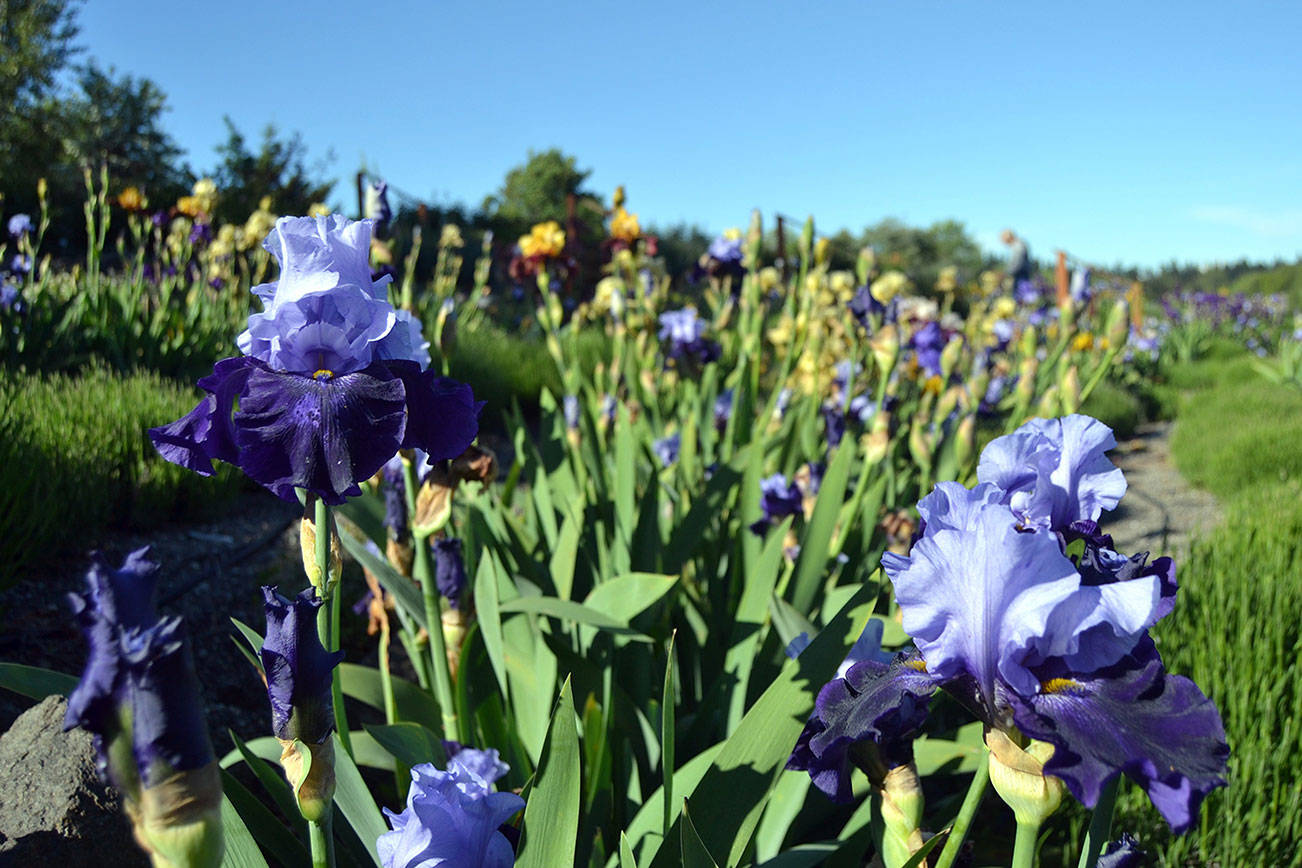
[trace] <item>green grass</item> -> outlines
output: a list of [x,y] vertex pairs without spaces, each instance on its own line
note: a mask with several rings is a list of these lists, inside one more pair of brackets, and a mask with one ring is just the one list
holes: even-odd
[[1232,369],[1215,385],[1186,398],[1172,437],[1172,450],[1178,468],[1189,481],[1224,500],[1265,485],[1302,479],[1302,392],[1287,385],[1269,383],[1250,370],[1242,379]]
[[1302,396],[1294,389],[1264,382],[1241,354],[1238,358],[1210,358],[1172,371],[1172,379],[1184,390],[1171,446],[1176,465],[1190,481],[1213,492],[1226,508],[1225,524],[1195,542],[1177,564],[1181,590],[1175,611],[1153,631],[1169,671],[1192,678],[1220,708],[1231,749],[1227,787],[1214,792],[1200,810],[1200,825],[1184,838],[1173,838],[1144,795],[1133,789],[1121,800],[1115,828],[1134,833],[1163,866],[1302,865],[1297,842],[1302,839],[1302,669],[1296,665],[1302,650],[1302,410]]
[[[484,426],[506,432],[506,414],[514,399],[530,416],[536,411],[543,386],[556,393],[560,392],[560,377],[542,339],[509,334],[492,325],[483,324],[458,334],[456,347],[451,358],[450,377],[472,384],[476,398],[487,402],[480,420]],[[604,353],[607,339],[603,332],[585,331],[578,336],[578,353],[581,365],[589,370]]]
[[1140,423],[1145,420],[1144,409],[1138,396],[1112,383],[1103,380],[1094,390],[1082,405],[1079,412],[1092,416],[1102,421],[1111,428],[1118,439],[1125,439],[1133,436]]
[[1201,824],[1185,838],[1173,838],[1142,793],[1131,792],[1122,801],[1114,828],[1134,832],[1150,853],[1160,854],[1162,865],[1302,866],[1302,836],[1302,671],[1296,666],[1302,647],[1302,582],[1298,581],[1302,555],[1302,489],[1295,481],[1245,490],[1228,508],[1225,526],[1193,545],[1190,554],[1179,563],[1180,597],[1174,612],[1153,631],[1169,671],[1192,678],[1220,708],[1230,746],[1229,787],[1213,792],[1201,809]]
[[94,547],[105,529],[112,527],[148,527],[170,519],[195,516],[212,511],[239,487],[239,475],[224,466],[214,482],[160,459],[149,442],[144,429],[179,418],[196,404],[197,394],[155,374],[120,376],[96,368],[76,377],[0,374],[0,517],[0,588],[9,584],[29,565]]

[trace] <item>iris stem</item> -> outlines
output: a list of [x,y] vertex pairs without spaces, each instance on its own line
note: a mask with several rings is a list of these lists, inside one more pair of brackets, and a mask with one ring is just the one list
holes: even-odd
[[1018,822],[1016,830],[1014,849],[1011,868],[1033,868],[1035,862],[1036,848],[1040,825]]
[[[340,616],[340,592],[337,585],[332,587],[330,579],[330,545],[331,525],[330,508],[321,497],[316,497],[314,505],[315,554],[316,567],[319,572],[321,584],[325,594],[324,604],[318,612],[318,633],[323,647],[330,652],[339,650]],[[345,750],[351,758],[352,753],[343,700],[340,669],[336,666],[332,671],[331,682],[332,708],[336,727]]]
[[936,863],[936,868],[950,868],[956,860],[989,781],[989,770],[988,751],[983,748],[972,780],[958,814],[953,823],[944,847]]
[[1115,804],[1118,792],[1120,776],[1114,778],[1104,786],[1093,812],[1078,865],[1078,868],[1094,868],[1104,846],[1111,837],[1111,828]]
[[[453,699],[451,678],[442,626],[441,610],[438,593],[430,566],[428,535],[417,534],[414,529],[412,534],[415,553],[413,573],[421,588],[425,612],[435,694],[442,715],[443,737],[464,742],[469,740],[459,731],[459,721]],[[415,516],[414,506],[417,489],[416,476],[412,461],[404,456],[402,463],[406,490],[411,516]]]
[[327,813],[321,820],[309,823],[310,849],[313,868],[334,868],[335,863],[333,842],[330,828],[331,822],[330,808],[327,808]]

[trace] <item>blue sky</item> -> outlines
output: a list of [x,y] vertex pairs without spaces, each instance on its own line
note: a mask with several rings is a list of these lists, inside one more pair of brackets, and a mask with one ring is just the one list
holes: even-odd
[[[312,158],[335,153],[328,173],[347,179],[363,164],[428,202],[478,204],[530,150],[558,146],[593,170],[589,185],[607,194],[622,182],[644,223],[698,222],[714,231],[745,222],[752,207],[798,219],[813,213],[820,229],[857,228],[891,215],[919,225],[950,217],[961,220],[992,250],[1001,227],[1015,227],[1041,255],[1059,247],[1100,265],[1302,256],[1302,4],[1105,2],[984,4],[975,2],[665,3],[307,2],[91,0],[79,15],[87,55],[156,81],[170,97],[166,124],[197,169],[212,166],[226,113],[249,135],[269,123],[304,134]],[[334,198],[348,204],[351,181],[342,182]]]

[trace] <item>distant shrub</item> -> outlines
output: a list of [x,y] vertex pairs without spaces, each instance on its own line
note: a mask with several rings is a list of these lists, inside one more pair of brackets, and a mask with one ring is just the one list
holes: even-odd
[[212,509],[237,489],[240,477],[224,464],[213,481],[158,458],[144,429],[179,418],[194,406],[198,395],[152,373],[121,377],[98,368],[75,377],[60,375],[42,377],[0,373],[0,528],[0,586],[11,584],[27,565],[71,551],[92,548],[105,528],[147,526],[173,518],[190,517]]
[[1122,439],[1132,437],[1139,425],[1145,419],[1139,398],[1130,392],[1105,380],[1097,386],[1080,408],[1080,412],[1094,417],[1102,421],[1112,428],[1117,438]]
[[1302,393],[1286,385],[1267,383],[1246,368],[1247,374],[1227,374],[1218,385],[1195,393],[1186,399],[1172,438],[1172,451],[1178,468],[1192,482],[1226,501],[1245,490],[1284,481],[1302,479]]

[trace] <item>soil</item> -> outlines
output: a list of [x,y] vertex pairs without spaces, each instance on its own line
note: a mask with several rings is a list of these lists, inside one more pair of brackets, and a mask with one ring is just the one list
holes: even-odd
[[[222,517],[195,524],[166,526],[143,533],[118,533],[101,541],[100,548],[114,565],[133,549],[149,544],[152,558],[160,564],[158,602],[161,615],[182,615],[190,639],[215,748],[220,756],[230,748],[227,727],[247,738],[267,734],[269,723],[265,692],[257,673],[234,646],[232,616],[261,631],[265,622],[259,586],[274,583],[295,593],[304,582],[298,551],[297,521],[302,509],[261,491],[249,491],[236,498]],[[73,557],[21,577],[13,587],[0,594],[0,659],[79,675],[87,654],[84,639],[73,623],[66,598],[67,592],[83,590],[87,559]],[[19,714],[33,703],[31,699],[0,690],[0,730],[6,729]]]

